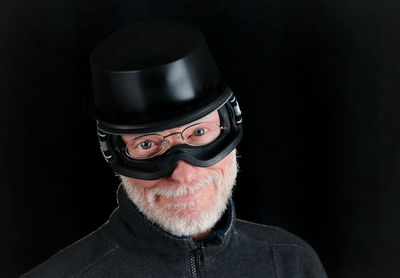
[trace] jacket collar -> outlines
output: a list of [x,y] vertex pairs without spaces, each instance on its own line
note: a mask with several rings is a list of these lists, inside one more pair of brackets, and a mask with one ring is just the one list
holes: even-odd
[[[136,206],[128,197],[122,185],[120,185],[117,192],[117,198],[119,206],[110,218],[110,223],[113,228],[115,234],[118,242],[122,247],[129,248],[151,250],[158,253],[186,253],[195,248],[198,244],[189,237],[178,237],[169,233],[150,221],[140,212]],[[214,252],[222,251],[230,241],[231,236],[236,217],[233,202],[230,198],[226,211],[216,225],[214,230],[203,242],[205,247]]]

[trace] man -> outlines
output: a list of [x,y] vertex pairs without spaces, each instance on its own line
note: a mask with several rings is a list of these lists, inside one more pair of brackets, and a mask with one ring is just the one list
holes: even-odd
[[105,225],[90,235],[56,254],[47,261],[28,273],[23,277],[281,277],[327,277],[316,253],[308,244],[291,234],[278,228],[255,224],[236,219],[231,194],[237,173],[236,148],[242,136],[242,118],[238,103],[214,62],[201,32],[188,24],[176,22],[154,22],[139,24],[116,33],[99,44],[91,54],[91,60],[94,96],[88,99],[88,111],[97,121],[99,140],[103,155],[112,168],[121,178],[122,184],[118,190],[118,207]]

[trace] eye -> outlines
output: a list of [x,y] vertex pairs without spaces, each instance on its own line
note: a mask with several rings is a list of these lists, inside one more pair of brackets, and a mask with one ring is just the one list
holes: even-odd
[[195,146],[203,146],[210,143],[216,139],[219,135],[220,133],[220,129],[218,124],[217,123],[209,122],[201,122],[190,126],[183,131],[182,136],[184,138],[184,142],[188,145]]
[[149,149],[154,145],[153,142],[152,142],[148,140],[140,143],[140,147],[145,150],[148,150]]
[[156,134],[150,134],[148,135],[144,135],[137,137],[133,139],[127,143],[125,151],[128,156],[135,159],[146,159],[154,156],[158,154],[163,150],[165,146],[164,141],[165,141],[162,135]]
[[204,135],[207,131],[209,129],[203,128],[198,128],[194,130],[193,135],[196,136],[200,136]]

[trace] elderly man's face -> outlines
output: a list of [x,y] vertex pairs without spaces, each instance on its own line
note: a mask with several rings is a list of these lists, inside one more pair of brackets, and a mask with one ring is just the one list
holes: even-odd
[[[122,183],[130,198],[134,202],[144,215],[167,231],[177,236],[190,235],[195,239],[200,237],[208,232],[220,218],[226,207],[227,201],[231,194],[237,172],[236,155],[235,150],[219,162],[209,167],[199,167],[191,165],[183,161],[179,161],[174,170],[169,176],[156,180],[142,180],[121,176]],[[219,115],[216,111],[196,122],[209,121],[219,123]],[[186,126],[183,127],[166,130],[159,134],[166,135],[183,130]],[[122,139],[127,142],[138,135],[132,136],[122,136]],[[177,145],[181,142],[175,138],[176,142],[170,142]]]

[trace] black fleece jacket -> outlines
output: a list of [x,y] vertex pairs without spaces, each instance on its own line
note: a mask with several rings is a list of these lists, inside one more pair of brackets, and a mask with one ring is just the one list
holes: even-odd
[[323,267],[315,251],[305,242],[299,238],[279,228],[251,223],[235,218],[235,213],[232,201],[223,217],[219,222],[215,232],[207,238],[204,242],[196,243],[188,237],[175,237],[162,230],[146,219],[129,199],[121,186],[118,191],[119,206],[112,214],[109,221],[93,233],[59,252],[42,264],[22,276],[26,278],[35,277],[79,278],[84,277],[103,277],[107,278],[120,277],[254,277],[293,278],[322,278],[327,277]]

